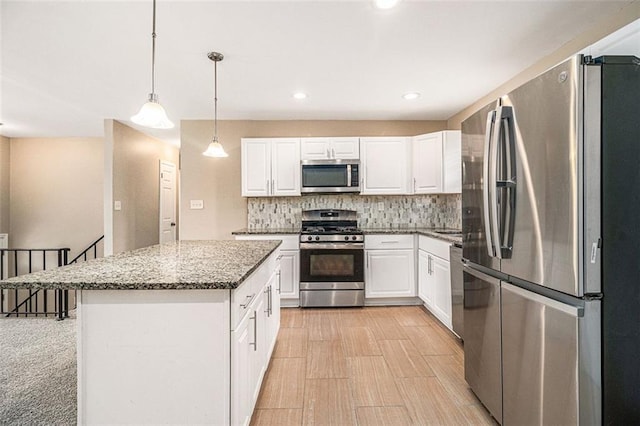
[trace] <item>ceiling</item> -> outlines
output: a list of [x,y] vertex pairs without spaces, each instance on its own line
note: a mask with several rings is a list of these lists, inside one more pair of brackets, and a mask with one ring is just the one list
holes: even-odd
[[[213,119],[213,63],[205,56],[212,50],[226,55],[218,67],[218,119],[270,119],[445,120],[632,1],[403,1],[392,10],[377,10],[370,0],[336,1],[180,1],[158,0],[157,15],[156,92],[177,129],[146,132],[165,140],[178,142],[180,119]],[[103,137],[104,118],[113,118],[130,124],[130,117],[138,111],[150,91],[152,1],[1,1],[1,54],[0,133],[9,137]],[[411,102],[401,98],[405,92],[419,91],[423,96]],[[302,101],[291,98],[295,91],[305,91],[309,97]]]

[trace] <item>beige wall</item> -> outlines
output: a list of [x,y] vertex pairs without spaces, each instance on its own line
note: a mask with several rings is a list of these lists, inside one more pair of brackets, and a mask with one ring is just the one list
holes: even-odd
[[[105,253],[110,254],[158,244],[159,240],[159,164],[160,160],[170,161],[178,167],[179,157],[178,148],[144,134],[121,123],[113,120],[105,120],[105,196],[104,200],[105,224]],[[112,203],[117,200],[121,202],[121,211],[114,211]],[[176,194],[178,194],[179,182],[176,182]]]
[[10,181],[10,139],[0,135],[0,233],[8,233],[10,224],[9,219],[9,207],[10,197],[9,199],[10,189],[9,185]]
[[10,143],[10,223],[9,235],[11,247],[28,248],[47,248],[70,247],[72,258],[103,234],[103,162],[102,139],[98,138],[11,138]]
[[[348,136],[410,136],[446,129],[445,121],[218,121],[219,138],[230,157],[223,159],[205,157],[201,155],[213,135],[213,122],[202,120],[186,120],[181,122],[181,220],[180,225],[181,239],[232,239],[231,232],[247,226],[247,200],[241,196],[241,167],[240,140],[244,137],[279,137]],[[204,210],[189,210],[189,200],[204,200]]]
[[484,106],[521,85],[569,57],[579,52],[608,35],[630,23],[640,18],[640,0],[636,0],[612,16],[606,17],[595,23],[589,30],[567,43],[557,50],[538,61],[533,65],[500,86],[455,115],[449,118],[447,125],[447,129],[460,129],[462,121]]

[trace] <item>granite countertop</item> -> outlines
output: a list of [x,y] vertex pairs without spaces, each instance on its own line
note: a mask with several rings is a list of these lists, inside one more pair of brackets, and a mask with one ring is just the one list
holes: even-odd
[[148,247],[50,270],[19,276],[0,282],[0,288],[115,290],[201,289],[236,289],[282,242],[278,240],[266,240],[262,241],[180,241]]
[[[459,245],[462,243],[461,231],[457,229],[441,228],[409,227],[401,227],[366,228],[368,227],[361,228],[365,234],[418,234],[442,240]],[[300,228],[291,228],[245,228],[232,232],[233,235],[275,235],[300,234]],[[444,233],[439,233],[436,231],[453,232],[457,232],[457,234]]]
[[300,234],[302,228],[298,227],[290,227],[286,228],[243,228],[232,232],[232,235],[259,235],[270,234],[275,235]]

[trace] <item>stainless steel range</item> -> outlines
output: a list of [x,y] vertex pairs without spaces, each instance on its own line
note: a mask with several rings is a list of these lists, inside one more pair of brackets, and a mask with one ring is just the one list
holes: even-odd
[[302,212],[302,227],[300,249],[300,306],[307,307],[364,306],[364,236],[362,231],[358,229],[356,212],[349,210],[334,210],[310,210]]

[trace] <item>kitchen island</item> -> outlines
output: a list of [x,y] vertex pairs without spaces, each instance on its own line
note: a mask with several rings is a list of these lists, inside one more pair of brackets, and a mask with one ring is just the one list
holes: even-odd
[[279,326],[279,241],[182,241],[149,247],[79,264],[17,277],[0,283],[1,288],[77,289],[78,424],[160,423],[203,424],[248,424],[264,373],[269,361]]

